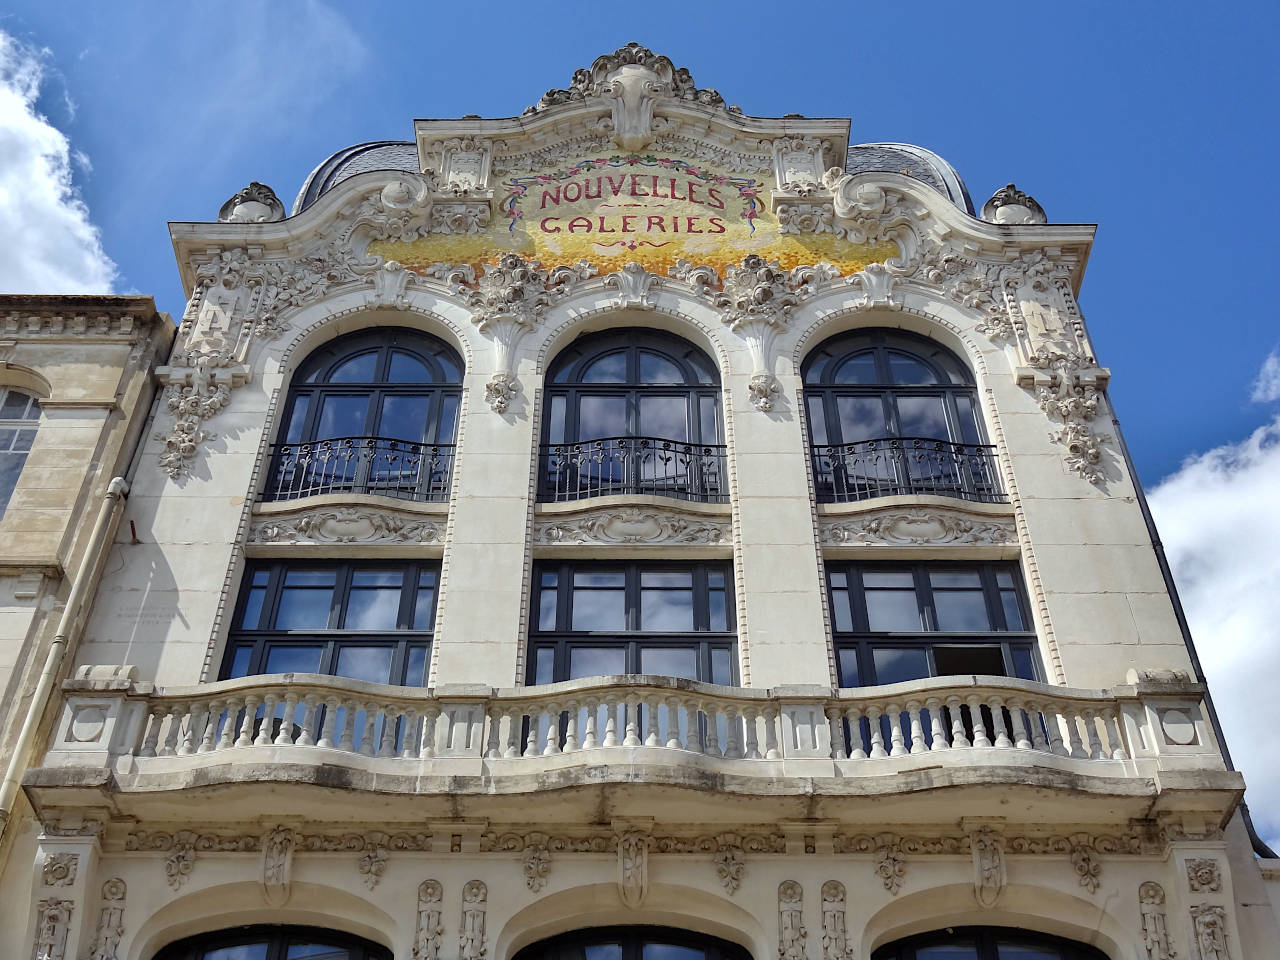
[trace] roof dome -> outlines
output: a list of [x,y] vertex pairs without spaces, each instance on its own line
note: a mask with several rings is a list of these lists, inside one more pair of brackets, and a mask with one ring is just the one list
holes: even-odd
[[294,203],[290,215],[297,215],[315,202],[322,195],[343,181],[358,174],[375,170],[391,170],[416,172],[420,169],[416,144],[411,141],[375,141],[355,145],[338,151],[315,168],[305,181]]

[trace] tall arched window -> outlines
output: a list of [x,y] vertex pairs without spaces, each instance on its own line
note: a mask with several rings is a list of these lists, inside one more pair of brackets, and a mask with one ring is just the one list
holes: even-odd
[[654,926],[632,926],[628,927],[601,927],[575,931],[529,945],[518,952],[512,960],[751,960],[750,954],[741,946],[713,937],[687,931]]
[[878,948],[871,954],[871,960],[1107,960],[1106,955],[1095,947],[1058,937],[1014,928],[986,927],[956,927],[912,936]]
[[837,336],[822,343],[806,360],[802,368],[816,488],[820,502],[844,502],[898,494],[933,494],[987,502],[1003,500],[994,460],[994,448],[985,444],[971,373],[955,355],[931,340],[899,331],[870,329]]
[[410,500],[448,500],[457,415],[461,392],[462,362],[455,351],[438,338],[403,328],[376,328],[336,339],[311,355],[299,369],[291,387],[265,499],[284,500],[335,492],[370,493]]
[[583,337],[558,355],[547,376],[540,482],[541,500],[560,501],[615,494],[649,494],[718,503],[726,499],[718,372],[708,357],[690,343],[661,331],[627,328]]
[[314,927],[256,925],[203,934],[172,943],[155,954],[154,960],[392,960],[392,951],[361,938]]
[[37,397],[13,388],[0,388],[0,515],[4,512],[14,491],[37,432],[40,413]]

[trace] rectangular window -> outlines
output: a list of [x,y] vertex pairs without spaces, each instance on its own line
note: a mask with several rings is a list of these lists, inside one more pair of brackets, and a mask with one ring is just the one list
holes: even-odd
[[976,674],[1041,679],[1034,635],[1027,627],[1026,598],[1016,566],[1010,563],[948,563],[904,564],[827,562],[828,589],[840,686],[849,687],[903,682],[932,676]]
[[532,609],[537,613],[531,634],[527,683],[538,684],[612,674],[655,674],[732,685],[736,682],[736,651],[730,569],[728,563],[603,562],[545,563],[535,569]]
[[310,562],[265,561],[253,563],[245,574],[234,629],[221,672],[222,678],[281,673],[319,673],[394,685],[423,686],[426,682],[438,590],[439,564],[434,562]]

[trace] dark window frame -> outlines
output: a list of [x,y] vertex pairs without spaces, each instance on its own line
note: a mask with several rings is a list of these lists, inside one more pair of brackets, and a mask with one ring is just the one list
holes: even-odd
[[[390,670],[391,677],[414,687],[420,684],[404,682],[412,650],[423,649],[424,672],[421,685],[425,685],[430,664],[440,588],[440,560],[365,559],[274,559],[253,560],[246,566],[237,601],[219,679],[231,678],[238,653],[247,646],[251,651],[243,676],[262,675],[270,649],[323,645],[317,673],[334,677],[339,654],[345,648],[366,643],[371,646],[394,645]],[[334,626],[349,607],[354,573],[375,570],[401,573],[400,600],[396,629],[356,630]],[[283,629],[274,626],[285,584],[285,575],[291,571],[333,571],[334,579],[327,623],[323,628]],[[257,573],[267,573],[257,627],[243,625]],[[414,628],[413,621],[419,591],[431,588],[432,594],[429,629]],[[430,572],[434,579],[429,588],[421,583],[421,574]]]
[[[1007,677],[1018,677],[1027,672],[1025,661],[1020,672],[1014,651],[1027,653],[1032,675],[1021,678],[1043,682],[1044,673],[1039,654],[1027,591],[1015,561],[866,561],[826,559],[825,585],[831,616],[832,638],[841,688],[878,685],[873,652],[876,648],[924,648],[930,676],[939,676],[936,666],[936,648],[999,647]],[[870,629],[863,576],[866,572],[911,571],[916,606],[922,624],[918,631],[874,631]],[[990,629],[981,631],[939,630],[930,573],[948,572],[978,573]],[[1020,629],[1009,629],[997,574],[1011,573],[1021,624]],[[841,601],[832,574],[844,574],[852,630],[838,630],[837,606]],[[843,667],[842,650],[855,653],[859,683],[847,685]]]
[[266,939],[268,946],[265,960],[284,960],[289,946],[312,942],[347,950],[351,960],[392,960],[392,950],[360,937],[326,928],[298,925],[276,925],[256,924],[203,933],[173,942],[160,949],[154,956],[154,960],[201,960],[211,951],[232,947],[254,945]]
[[[738,684],[736,613],[732,564],[728,561],[670,561],[557,560],[536,562],[533,570],[526,680],[528,685],[569,680],[570,654],[573,648],[615,647],[623,650],[625,674],[640,674],[641,650],[646,647],[688,648],[695,645],[699,678],[709,682],[714,675],[714,654],[719,650],[728,652],[729,686]],[[647,631],[640,628],[640,597],[642,572],[691,572],[694,629],[690,631]],[[613,631],[572,630],[573,576],[575,572],[618,572],[624,573],[624,629]],[[726,630],[711,630],[709,574],[714,571],[722,574]],[[556,574],[556,629],[541,630],[542,575]],[[553,658],[552,679],[538,679],[538,651],[551,649]]]
[[39,396],[17,387],[0,387],[0,406],[7,407],[11,397],[22,397],[26,401],[19,416],[0,418],[0,463],[4,465],[0,475],[4,479],[0,486],[0,516],[4,513],[18,485],[31,449],[38,433],[42,417]]
[[632,925],[584,928],[542,940],[524,947],[514,955],[513,960],[583,960],[588,946],[615,944],[620,946],[620,960],[643,960],[645,944],[673,945],[703,951],[703,960],[752,960],[750,952],[741,945],[709,935],[682,929],[653,925]]
[[1016,927],[980,926],[963,926],[931,931],[906,937],[876,948],[871,954],[871,960],[917,960],[917,950],[938,946],[972,946],[977,960],[999,960],[999,946],[1001,942],[1057,951],[1059,956],[1054,960],[1108,960],[1107,955],[1098,948],[1071,939]]

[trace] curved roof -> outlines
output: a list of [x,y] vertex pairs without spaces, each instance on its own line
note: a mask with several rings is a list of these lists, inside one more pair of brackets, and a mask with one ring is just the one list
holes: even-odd
[[[845,168],[851,174],[867,172],[888,172],[909,176],[931,187],[969,215],[976,214],[966,187],[953,167],[933,152],[913,145],[897,143],[869,143],[849,145]],[[375,141],[349,147],[334,154],[319,165],[306,179],[292,208],[291,216],[302,212],[326,192],[351,176],[374,170],[420,171],[416,143],[409,141]]]

